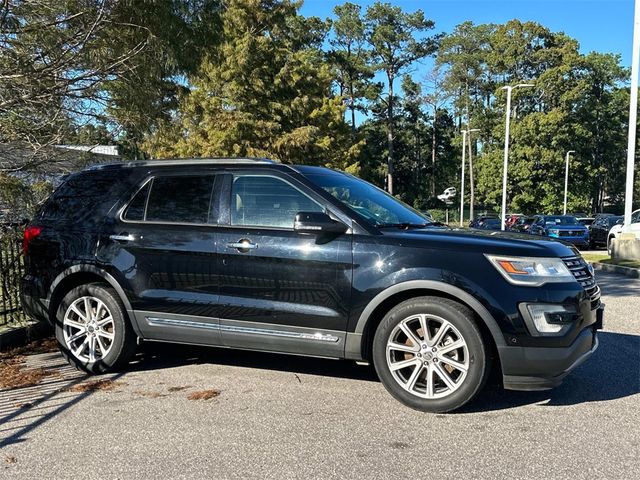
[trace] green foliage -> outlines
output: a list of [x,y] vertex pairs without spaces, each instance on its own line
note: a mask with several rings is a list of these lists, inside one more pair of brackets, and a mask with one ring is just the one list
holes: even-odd
[[344,120],[344,106],[341,97],[332,95],[332,70],[324,61],[319,47],[329,27],[317,18],[303,18],[297,14],[298,4],[287,1],[234,0],[228,3],[222,17],[221,47],[205,59],[192,82],[193,88],[181,101],[175,121],[167,124],[148,140],[147,146],[154,156],[266,156],[289,163],[314,164],[323,163],[337,168],[357,170],[353,165],[358,153],[358,145],[352,145],[349,129]]

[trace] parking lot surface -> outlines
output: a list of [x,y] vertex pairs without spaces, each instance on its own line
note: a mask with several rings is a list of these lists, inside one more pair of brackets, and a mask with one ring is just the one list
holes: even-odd
[[350,362],[204,348],[190,348],[159,344],[147,345],[127,371],[111,376],[87,377],[70,368],[56,352],[28,356],[27,365],[54,371],[37,386],[0,391],[0,478],[83,478],[87,479],[180,478],[553,478],[631,478],[640,466],[640,282],[620,275],[597,273],[606,306],[606,320],[598,351],[552,392],[506,392],[493,383],[463,412],[444,415],[425,414],[406,408],[387,394],[371,369]]

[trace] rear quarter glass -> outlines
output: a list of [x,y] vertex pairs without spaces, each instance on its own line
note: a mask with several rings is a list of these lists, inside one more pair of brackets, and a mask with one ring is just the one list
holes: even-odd
[[96,170],[89,170],[73,174],[60,185],[49,198],[36,216],[37,221],[46,224],[52,223],[79,226],[94,224],[102,220],[117,201],[134,186],[139,176],[132,174],[132,169],[120,168],[107,168]]

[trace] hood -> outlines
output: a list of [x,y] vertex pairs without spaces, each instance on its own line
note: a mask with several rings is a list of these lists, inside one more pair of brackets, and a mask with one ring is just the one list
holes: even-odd
[[464,228],[439,228],[435,229],[427,227],[426,228],[402,230],[398,229],[382,229],[383,237],[392,237],[402,245],[411,246],[421,246],[428,248],[442,250],[460,250],[503,255],[545,257],[563,257],[580,255],[578,250],[574,246],[559,240],[549,238],[496,230],[476,230]]

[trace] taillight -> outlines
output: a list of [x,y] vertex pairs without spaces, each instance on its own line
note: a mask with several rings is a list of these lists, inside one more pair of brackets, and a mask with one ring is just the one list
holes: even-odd
[[27,226],[24,232],[23,245],[23,252],[25,255],[27,254],[29,245],[32,240],[41,234],[42,230],[42,227],[36,226]]

